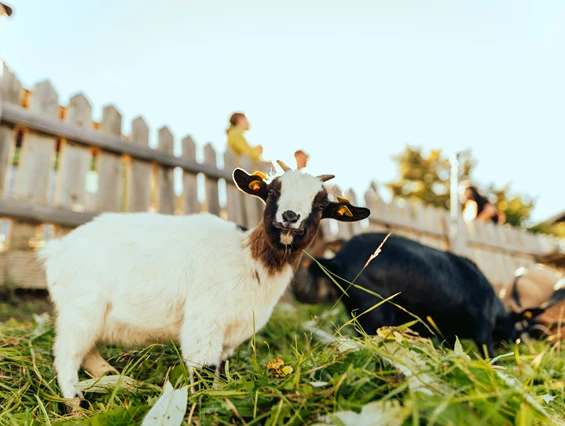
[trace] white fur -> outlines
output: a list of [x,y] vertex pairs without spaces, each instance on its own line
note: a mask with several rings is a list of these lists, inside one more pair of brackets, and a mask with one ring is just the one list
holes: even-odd
[[278,201],[278,206],[276,218],[278,222],[283,222],[282,213],[288,210],[293,211],[300,216],[298,221],[289,227],[298,229],[302,223],[308,216],[312,210],[312,204],[315,197],[323,188],[322,183],[318,178],[298,171],[287,171],[281,178],[281,195]]
[[[90,370],[108,371],[109,365],[99,356],[97,348],[106,342],[128,346],[179,340],[184,360],[188,366],[216,365],[232,354],[234,349],[266,324],[276,303],[291,280],[293,272],[290,265],[276,275],[269,275],[262,264],[252,258],[247,242],[250,232],[241,232],[235,225],[208,214],[184,216],[169,216],[145,213],[118,214],[109,212],[78,228],[66,236],[49,244],[38,256],[44,260],[49,291],[58,313],[56,324],[55,365],[63,396],[67,398],[82,397],[74,388],[78,380],[77,372],[81,364]],[[298,187],[298,180],[288,173],[283,178],[283,196],[290,192],[309,197],[303,204],[293,195],[284,204],[295,209],[294,202],[300,205],[300,213],[307,214],[306,204],[310,202],[315,185],[303,176],[308,192]],[[261,279],[258,284],[255,270]]]

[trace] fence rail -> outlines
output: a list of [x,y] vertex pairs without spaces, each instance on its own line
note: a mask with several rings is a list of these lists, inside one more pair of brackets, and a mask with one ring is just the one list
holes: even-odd
[[[206,211],[251,228],[260,220],[262,209],[261,202],[238,191],[230,177],[237,164],[248,170],[270,171],[270,163],[254,163],[247,157],[237,158],[230,152],[223,153],[223,167],[218,167],[218,155],[210,143],[203,148],[203,162],[196,160],[197,146],[189,135],[181,139],[182,155],[174,155],[175,136],[166,126],[157,130],[157,149],[149,147],[150,130],[141,116],[132,121],[130,135],[123,134],[121,113],[113,106],[103,107],[101,122],[93,122],[91,104],[85,95],[77,94],[60,106],[58,94],[49,82],[40,82],[30,90],[24,89],[13,72],[4,65],[0,90],[0,239],[4,234],[4,241],[0,240],[0,285],[14,285],[26,288],[45,288],[44,276],[33,254],[46,238],[61,236],[104,211],[150,211],[171,214],[188,214]],[[347,238],[367,230],[388,230],[440,249],[452,249],[475,260],[496,288],[508,282],[517,267],[530,264],[541,258],[559,260],[565,256],[565,241],[547,236],[537,236],[506,226],[459,221],[457,241],[449,240],[450,212],[424,205],[420,202],[394,199],[389,203],[384,202],[372,188],[364,194],[364,203],[373,212],[366,224],[322,222],[328,238]],[[342,195],[354,202],[361,202],[352,190],[342,193],[338,186],[328,186],[331,196]],[[175,172],[182,175],[182,188],[175,191]]]

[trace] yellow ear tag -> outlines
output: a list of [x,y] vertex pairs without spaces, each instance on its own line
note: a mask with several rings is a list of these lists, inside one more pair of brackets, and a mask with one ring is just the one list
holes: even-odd
[[253,180],[255,181],[250,182],[248,186],[252,191],[256,193],[260,192],[261,186],[258,180]]
[[337,215],[341,216],[345,215],[346,216],[353,217],[353,215],[352,213],[347,206],[343,205],[336,211]]
[[262,179],[265,179],[266,177],[266,176],[263,172],[259,171],[255,171],[252,175],[253,176],[258,176]]
[[338,203],[339,202],[345,202],[349,204],[350,204],[350,201],[348,199],[341,197],[337,196]]
[[527,319],[531,319],[532,317],[532,312],[530,311],[528,311],[524,313],[524,317]]

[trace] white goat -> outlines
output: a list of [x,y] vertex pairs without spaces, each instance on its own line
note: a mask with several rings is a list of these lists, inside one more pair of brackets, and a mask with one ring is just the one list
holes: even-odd
[[99,355],[98,348],[105,343],[133,346],[172,341],[179,341],[183,358],[192,376],[193,367],[217,367],[232,355],[234,349],[266,324],[275,305],[289,283],[305,249],[315,236],[322,218],[332,218],[344,221],[357,221],[367,217],[370,210],[353,206],[345,199],[330,202],[322,182],[334,176],[328,175],[316,177],[290,169],[279,161],[286,173],[268,179],[261,173],[250,174],[238,168],[234,171],[233,178],[239,190],[262,199],[266,204],[262,221],[255,229],[247,230],[208,214],[173,216],[145,213],[103,214],[41,250],[39,257],[44,261],[49,292],[57,311],[54,357],[59,384],[64,398],[84,398],[73,386],[78,382],[78,370],[81,365],[95,377],[114,369]]

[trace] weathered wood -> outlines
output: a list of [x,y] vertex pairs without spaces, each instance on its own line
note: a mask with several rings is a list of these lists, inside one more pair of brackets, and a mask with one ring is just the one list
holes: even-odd
[[[4,193],[7,189],[8,172],[11,167],[11,161],[15,146],[15,131],[13,126],[0,122],[0,195]],[[0,80],[0,102],[18,104],[20,100],[22,85],[14,74],[8,68],[5,64],[2,64],[3,68],[2,77]],[[0,105],[0,118],[2,115],[2,105]]]
[[37,260],[34,252],[27,250],[21,250],[11,249],[8,251],[0,253],[0,287],[5,283],[11,283],[19,288],[32,289],[46,289],[45,274],[40,264]]
[[188,172],[195,174],[202,173],[216,179],[224,178],[227,182],[231,182],[231,172],[223,170],[171,155],[148,148],[129,143],[118,137],[91,130],[83,129],[75,125],[65,122],[48,118],[40,114],[36,114],[18,106],[3,102],[2,106],[3,110],[2,120],[8,123],[19,124],[34,130],[71,139],[76,142],[91,146],[97,147],[107,152],[112,152],[120,154],[125,154],[137,159],[148,161],[171,167],[179,167]]
[[11,71],[5,63],[2,63],[3,70],[2,79],[0,82],[0,101],[16,105],[19,105],[20,103],[22,91],[22,86],[19,80],[15,74]]
[[[56,137],[34,132],[29,132],[23,142],[20,152],[20,161],[15,190],[15,196],[20,199],[25,199],[42,203],[46,203],[55,151]],[[50,82],[44,81],[35,85],[30,103],[30,111],[57,119],[59,113],[58,96]]]
[[389,228],[385,225],[387,214],[386,210],[386,206],[384,202],[379,196],[376,190],[376,186],[372,186],[366,191],[365,196],[365,204],[369,209],[371,213],[369,219],[369,227],[371,231],[376,232],[388,232]]
[[92,219],[97,214],[90,212],[74,212],[64,208],[59,208],[17,199],[0,197],[0,217],[7,217],[18,218],[19,220],[38,224],[43,223],[51,223],[73,227],[78,226]]
[[[174,214],[175,206],[174,177],[174,169],[166,166],[162,166],[157,168],[157,186],[158,212],[164,214]],[[174,150],[174,138],[168,127],[165,126],[158,130],[158,150],[172,155]]]
[[[146,161],[132,159],[129,165],[128,171],[127,184],[128,189],[127,192],[128,205],[127,210],[131,212],[147,212],[149,207],[150,199],[150,189],[151,163]],[[131,139],[130,143],[145,147],[149,147],[149,128],[142,117],[138,117],[132,121]]]
[[[207,176],[205,177],[206,195],[206,201],[208,212],[215,215],[219,216],[220,214],[219,193],[217,180]],[[217,167],[217,162],[216,153],[214,149],[211,144],[207,144],[204,148],[204,163],[212,167]]]
[[[240,224],[244,224],[243,211],[243,207],[242,205],[243,201],[242,197],[244,194],[234,185],[226,185],[226,189],[228,220]],[[228,170],[236,168],[236,160],[235,155],[232,150],[228,149],[224,154],[224,168]]]
[[[270,172],[272,167],[271,163],[263,161],[253,161],[251,167],[253,168],[248,172],[252,173],[256,171],[262,172],[266,174]],[[258,218],[261,219],[263,216],[265,205],[261,200],[257,199],[256,206]]]
[[[350,223],[338,221],[338,227],[337,238],[347,241],[353,236],[351,230]],[[328,190],[328,193],[332,195],[334,200],[337,201],[337,196],[342,197],[344,196],[340,188],[336,184]]]
[[[350,224],[350,229],[352,236],[358,235],[362,233],[363,231],[362,227],[360,222],[353,222],[351,223]],[[349,199],[352,205],[357,205],[357,198],[355,192],[350,188],[345,194],[345,198]]]
[[[98,191],[96,195],[96,211],[112,211],[116,212],[121,210],[121,201],[123,185],[123,166],[121,156],[112,152],[100,151],[97,161],[98,183]],[[100,133],[121,137],[122,118],[121,114],[115,107],[110,105],[103,108],[103,114],[100,129]]]
[[[189,172],[185,170],[183,172],[183,198],[184,214],[191,214],[200,213],[201,210],[198,198],[198,189],[197,174]],[[196,163],[196,147],[194,142],[189,135],[182,140],[182,159],[191,163]]]
[[[261,201],[256,197],[244,194],[244,201],[245,213],[244,217],[245,221],[245,226],[250,228],[254,227],[258,224],[260,219],[258,206]],[[252,173],[252,163],[250,159],[246,155],[242,155],[239,159],[243,169],[249,173]]]
[[[74,210],[81,211],[85,210],[86,198],[86,180],[90,167],[92,155],[90,149],[71,140],[64,140],[61,149],[61,153],[58,192],[58,205]],[[67,116],[67,120],[81,127],[88,128],[92,128],[92,108],[86,97],[82,94],[77,94],[70,99]]]

